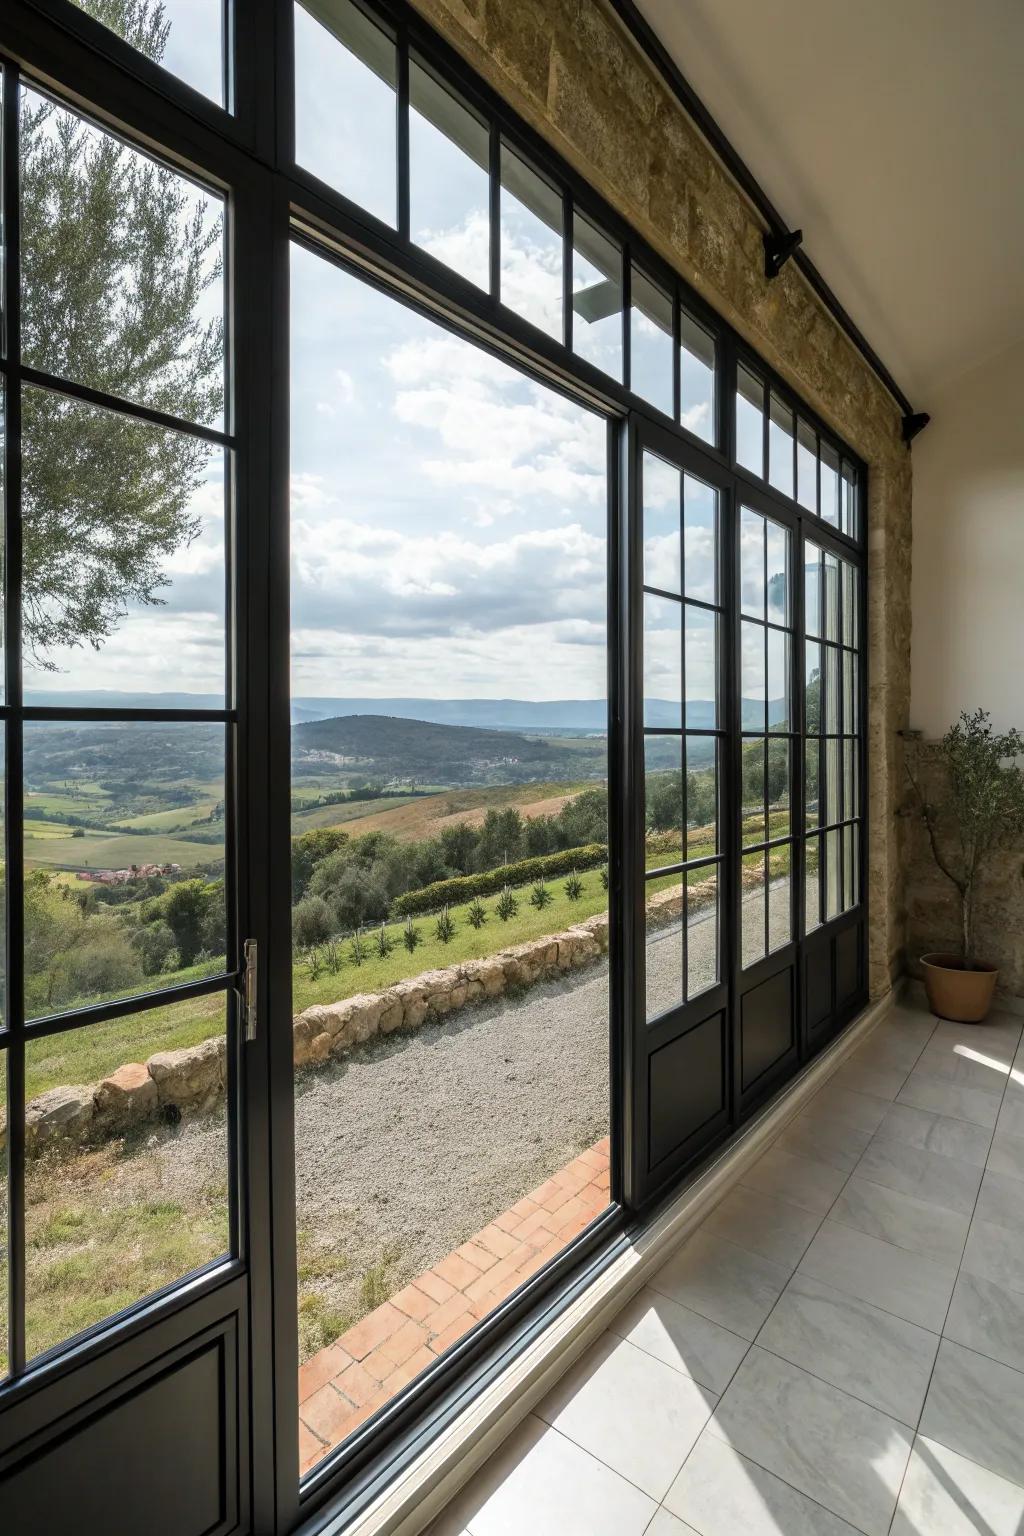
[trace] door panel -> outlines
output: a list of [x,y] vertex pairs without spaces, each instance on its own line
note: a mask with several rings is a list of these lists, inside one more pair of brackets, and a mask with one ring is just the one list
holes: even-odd
[[685,1160],[694,1147],[722,1128],[728,1106],[725,1064],[727,1059],[726,1012],[720,1009],[703,1021],[692,1025],[685,1032],[653,1052],[648,1061],[650,1107],[649,1167],[653,1171],[670,1159]]
[[795,1052],[796,1038],[793,1004],[792,970],[788,967],[746,991],[742,998],[740,1012],[740,1080],[742,1092],[746,1095],[774,1068],[778,1068],[791,1053]]

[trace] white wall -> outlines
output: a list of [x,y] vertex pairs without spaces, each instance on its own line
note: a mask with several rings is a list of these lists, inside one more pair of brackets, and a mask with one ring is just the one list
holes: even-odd
[[941,734],[962,709],[987,708],[997,728],[1024,727],[1024,342],[1019,342],[945,387],[928,404],[933,418],[913,447],[912,725],[930,738]]

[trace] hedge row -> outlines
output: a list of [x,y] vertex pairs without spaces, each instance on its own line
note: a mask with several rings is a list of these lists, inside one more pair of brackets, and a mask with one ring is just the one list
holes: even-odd
[[596,843],[572,849],[526,859],[501,867],[466,876],[436,882],[423,888],[398,895],[391,906],[395,918],[427,913],[501,891],[506,886],[521,886],[543,878],[569,874],[574,870],[588,870],[603,865],[608,857],[606,845]]

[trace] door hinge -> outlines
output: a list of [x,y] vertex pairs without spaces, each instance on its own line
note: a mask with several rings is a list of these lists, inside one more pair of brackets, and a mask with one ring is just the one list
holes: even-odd
[[258,1015],[258,957],[257,940],[248,938],[244,943],[243,950],[244,959],[242,985],[242,996],[244,1027],[244,1036],[247,1042],[256,1039]]

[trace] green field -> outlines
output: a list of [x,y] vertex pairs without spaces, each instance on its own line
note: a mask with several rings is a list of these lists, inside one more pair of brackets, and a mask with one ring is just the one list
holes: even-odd
[[213,863],[223,857],[223,844],[191,842],[187,838],[158,833],[108,833],[84,829],[81,837],[73,837],[69,828],[57,828],[55,824],[26,821],[24,840],[25,863],[28,868],[77,869],[123,869],[133,865],[175,863],[184,867]]

